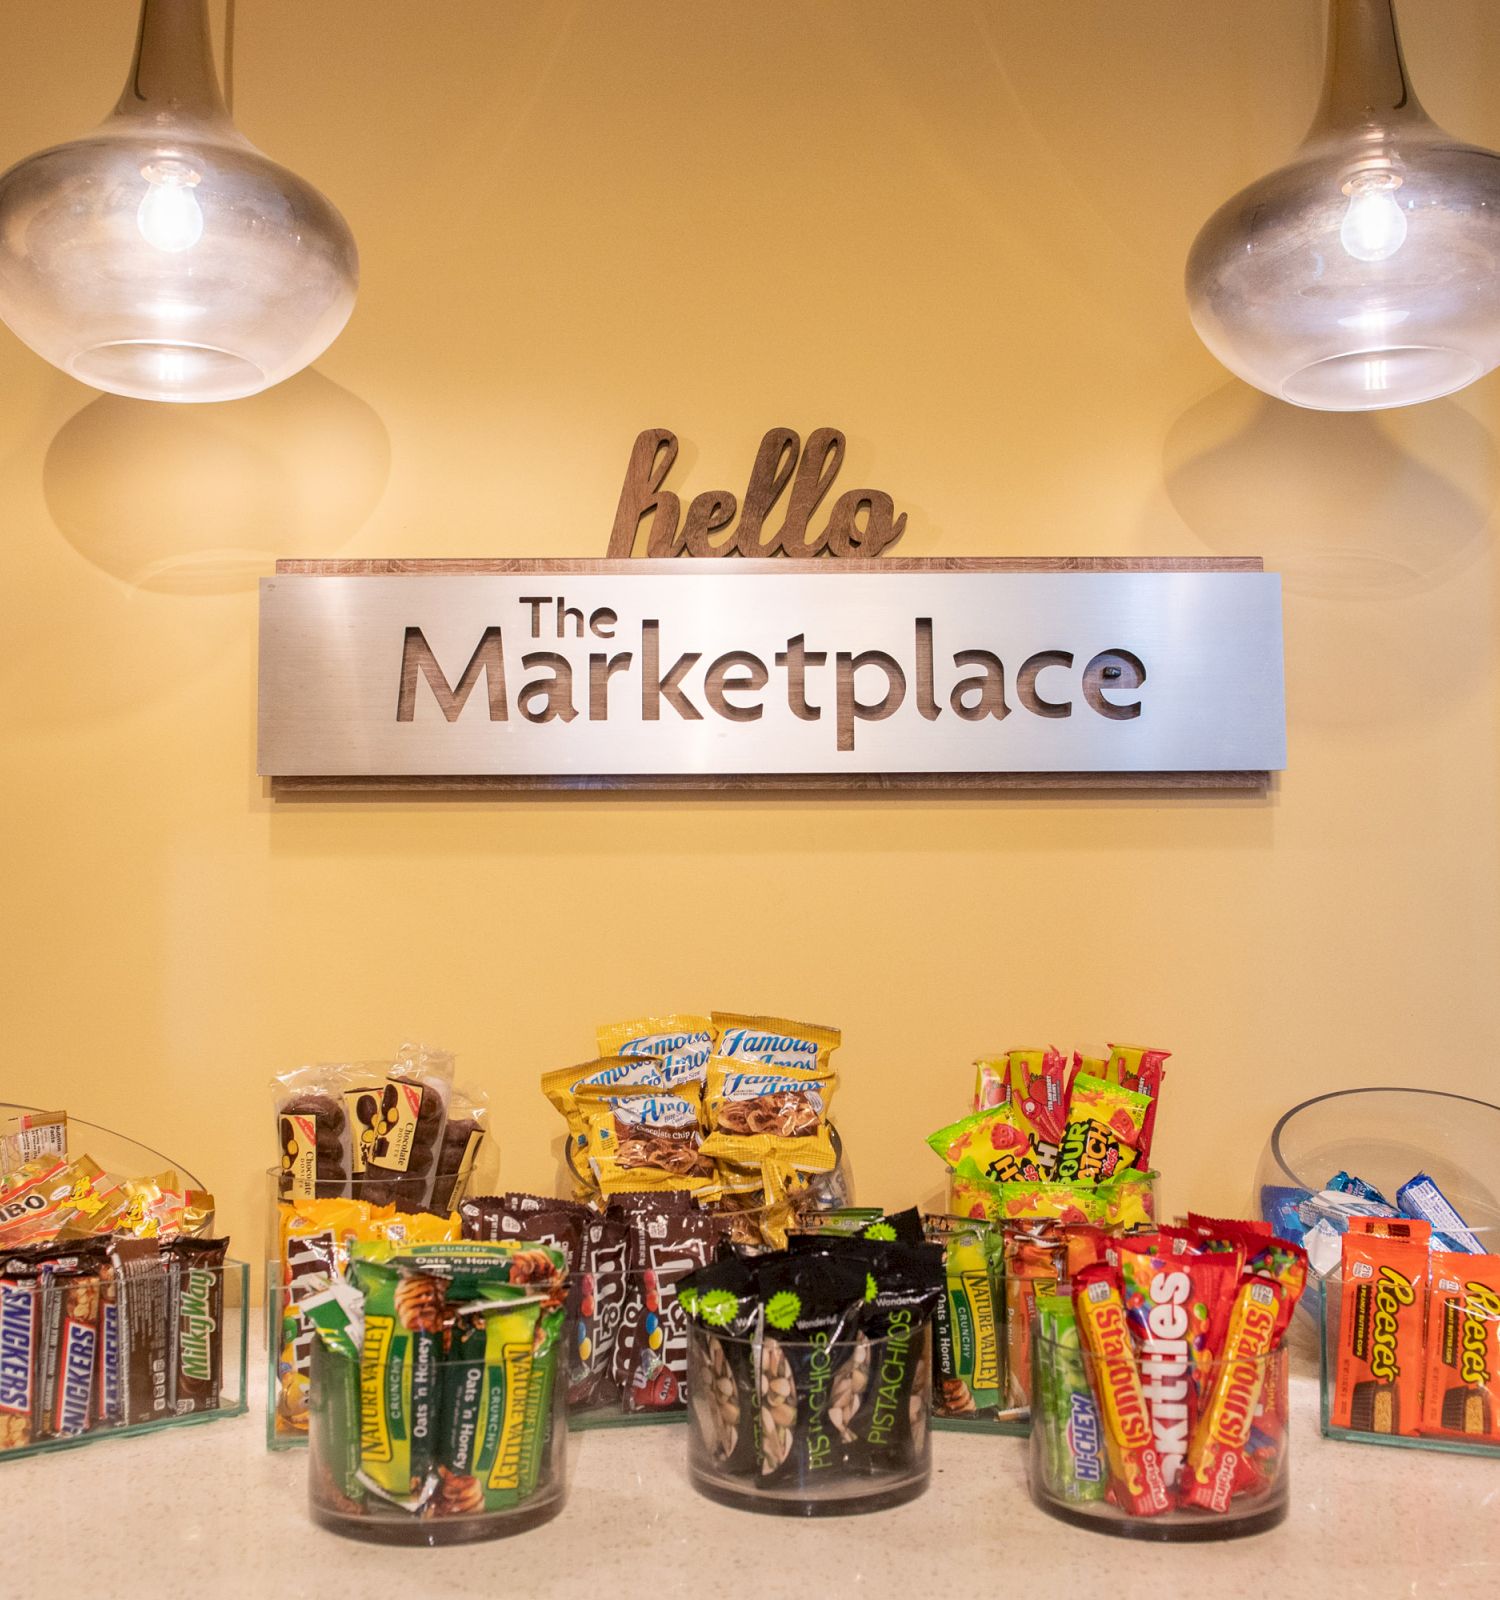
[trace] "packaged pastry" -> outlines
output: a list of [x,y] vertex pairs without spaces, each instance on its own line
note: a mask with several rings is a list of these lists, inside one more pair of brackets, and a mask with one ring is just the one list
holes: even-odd
[[[1392,1219],[1354,1218],[1344,1238],[1338,1360],[1332,1422],[1339,1427],[1369,1433],[1415,1435],[1421,1430],[1425,1294],[1429,1269],[1429,1231],[1426,1223],[1415,1219],[1403,1225]],[[1404,1236],[1367,1232],[1365,1223],[1374,1220],[1390,1231],[1400,1227]]]
[[365,1164],[361,1193],[372,1204],[393,1204],[404,1211],[419,1211],[433,1203],[438,1155],[446,1125],[453,1075],[453,1056],[421,1045],[407,1045],[390,1068],[381,1091],[376,1137]]
[[279,1162],[278,1195],[284,1200],[334,1197],[348,1195],[353,1161],[350,1128],[344,1098],[343,1067],[325,1064],[306,1066],[281,1074],[272,1082]]
[[1500,1438],[1500,1255],[1434,1250],[1430,1258],[1431,1287],[1427,1326],[1425,1386],[1422,1433],[1488,1443]]
[[450,1097],[437,1159],[431,1203],[432,1210],[445,1213],[454,1210],[467,1192],[480,1151],[488,1134],[488,1100],[481,1090],[455,1088]]
[[1103,1183],[1137,1163],[1145,1117],[1152,1103],[1148,1095],[1081,1074],[1073,1082],[1055,1174],[1057,1181]]
[[823,1025],[798,1022],[783,1018],[714,1011],[710,1020],[718,1036],[714,1051],[726,1060],[742,1062],[758,1062],[782,1066],[802,1066],[820,1070],[827,1069],[829,1059],[842,1040],[840,1030]]

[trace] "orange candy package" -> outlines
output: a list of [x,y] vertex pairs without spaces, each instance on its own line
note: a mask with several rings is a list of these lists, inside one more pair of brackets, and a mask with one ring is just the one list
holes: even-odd
[[1352,1217],[1344,1237],[1342,1263],[1343,1284],[1336,1387],[1332,1417],[1333,1425],[1360,1432],[1414,1436],[1421,1432],[1424,1367],[1425,1298],[1429,1268],[1429,1225],[1418,1220]]
[[1500,1256],[1437,1251],[1431,1254],[1431,1287],[1427,1329],[1427,1356],[1422,1433],[1488,1443],[1500,1439]]

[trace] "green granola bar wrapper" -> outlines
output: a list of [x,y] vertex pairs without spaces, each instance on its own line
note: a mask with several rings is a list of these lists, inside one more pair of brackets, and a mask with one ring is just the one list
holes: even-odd
[[936,1415],[960,1418],[994,1410],[1001,1404],[1005,1391],[1005,1346],[997,1284],[1000,1280],[1003,1240],[994,1229],[966,1218],[935,1216],[927,1218],[928,1237],[944,1246],[945,1290],[934,1317],[933,1405]]
[[1034,1297],[1039,1339],[1038,1361],[1034,1363],[1034,1400],[1043,1412],[1033,1423],[1043,1427],[1044,1456],[1049,1491],[1064,1501],[1080,1504],[1104,1499],[1107,1475],[1101,1421],[1096,1401],[1088,1381],[1074,1308],[1069,1296],[1039,1289]]
[[420,1272],[402,1270],[377,1260],[356,1259],[352,1266],[353,1279],[364,1295],[364,1323],[360,1357],[361,1473],[367,1488],[407,1509],[417,1509],[432,1491],[437,1407],[438,1362],[446,1302],[443,1281]]
[[315,1341],[310,1350],[310,1407],[315,1416],[309,1435],[310,1455],[309,1470],[318,1486],[313,1495],[318,1504],[350,1515],[364,1511],[365,1489],[359,1478],[361,1437],[360,1372],[358,1357],[332,1351],[322,1340]]

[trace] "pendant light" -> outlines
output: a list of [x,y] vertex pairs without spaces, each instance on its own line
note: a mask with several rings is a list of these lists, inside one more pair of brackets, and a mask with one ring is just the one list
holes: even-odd
[[1453,139],[1427,117],[1408,82],[1392,0],[1331,0],[1325,88],[1314,122],[1292,161],[1229,199],[1203,226],[1188,255],[1186,286],[1192,323],[1212,353],[1246,382],[1295,405],[1330,411],[1376,410],[1430,400],[1462,388],[1500,363],[1500,155]]
[[294,374],[325,350],[348,320],[357,288],[358,256],[349,228],[333,205],[309,183],[264,157],[238,132],[224,104],[211,58],[206,0],[143,0],[134,62],[115,112],[90,136],[34,154],[0,175],[0,317],[36,353],[81,381],[114,394],[161,401],[220,401],[251,395]]

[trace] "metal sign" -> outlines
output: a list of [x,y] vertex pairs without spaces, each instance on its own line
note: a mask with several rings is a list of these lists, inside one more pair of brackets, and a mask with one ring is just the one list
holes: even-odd
[[532,786],[777,785],[965,786],[1031,779],[1243,783],[1285,766],[1280,580],[1251,562],[885,561],[679,561],[284,563],[260,588],[259,771],[286,787],[395,782]]

